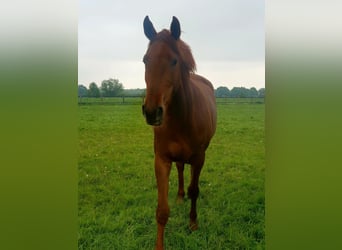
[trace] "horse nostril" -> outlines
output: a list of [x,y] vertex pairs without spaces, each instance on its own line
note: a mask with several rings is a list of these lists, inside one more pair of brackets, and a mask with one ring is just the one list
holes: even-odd
[[163,113],[163,108],[162,107],[158,107],[157,110],[156,115],[157,117],[161,117]]
[[161,107],[156,108],[152,110],[150,110],[143,105],[142,106],[142,113],[145,118],[147,123],[150,125],[152,125],[157,126],[161,124],[163,113],[163,108]]

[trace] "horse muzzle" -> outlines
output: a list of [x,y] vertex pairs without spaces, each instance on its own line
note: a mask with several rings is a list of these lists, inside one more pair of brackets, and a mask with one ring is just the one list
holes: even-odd
[[162,107],[158,107],[158,108],[152,110],[146,109],[145,105],[142,105],[142,112],[146,120],[147,124],[154,126],[160,126],[162,122],[163,113],[163,109]]

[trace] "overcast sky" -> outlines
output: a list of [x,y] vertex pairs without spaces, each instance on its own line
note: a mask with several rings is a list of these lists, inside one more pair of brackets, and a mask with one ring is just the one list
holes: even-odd
[[148,14],[157,31],[165,28],[169,29],[173,15],[179,19],[181,26],[181,39],[191,47],[197,66],[197,73],[207,78],[213,83],[214,87],[225,86],[229,88],[243,86],[261,88],[265,86],[264,35],[264,0],[214,0],[210,1],[194,0],[174,0],[170,1],[152,0],[97,0],[79,0],[79,17],[78,56],[79,60],[78,73],[78,83],[87,86],[94,81],[99,87],[103,79],[116,78],[122,82],[125,88],[145,88],[144,75],[144,66],[141,60],[147,49],[148,41],[143,32],[143,19]]

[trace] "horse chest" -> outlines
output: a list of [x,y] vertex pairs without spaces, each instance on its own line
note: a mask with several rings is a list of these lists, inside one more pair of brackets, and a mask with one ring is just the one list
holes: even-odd
[[156,138],[155,143],[155,153],[160,155],[165,158],[166,158],[171,161],[181,161],[185,163],[189,163],[190,160],[196,150],[197,149],[193,146],[183,138],[180,138],[176,136],[172,137],[162,137]]
[[167,146],[168,152],[168,154],[172,161],[181,161],[188,162],[192,155],[193,151],[191,147],[186,143],[183,141],[170,141]]

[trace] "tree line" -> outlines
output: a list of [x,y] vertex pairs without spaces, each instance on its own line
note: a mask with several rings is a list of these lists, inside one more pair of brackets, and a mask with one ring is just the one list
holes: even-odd
[[100,86],[99,88],[95,82],[90,83],[88,89],[86,86],[82,85],[78,85],[78,97],[113,97],[122,96],[124,91],[124,88],[122,83],[117,79],[110,78],[110,79],[102,81]]
[[[78,85],[78,97],[116,97],[129,96],[133,97],[135,96],[140,97],[145,95],[145,89],[125,89],[122,83],[117,79],[110,78],[110,79],[102,81],[99,88],[95,82],[90,83],[89,88],[83,85]],[[258,90],[255,88],[235,87],[230,90],[227,87],[221,86],[215,89],[215,96],[221,98],[229,97],[232,98],[261,98],[265,97],[265,88],[261,88]]]
[[222,87],[222,86],[215,89],[215,96],[218,97],[222,97],[241,98],[261,98],[265,97],[265,88],[260,88],[258,91],[257,89],[253,87],[248,89],[249,88],[241,87],[235,87],[230,90],[226,87]]

